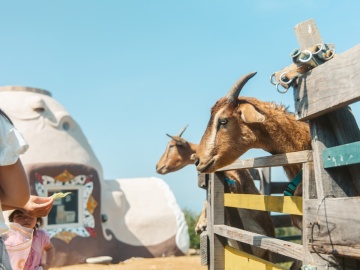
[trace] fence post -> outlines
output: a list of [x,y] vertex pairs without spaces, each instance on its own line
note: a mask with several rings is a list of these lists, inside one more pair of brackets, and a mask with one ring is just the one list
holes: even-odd
[[[337,197],[341,197],[354,196],[356,193],[349,180],[352,176],[346,167],[331,171],[324,170],[322,162],[322,150],[327,147],[338,145],[341,140],[346,141],[354,139],[349,136],[345,137],[339,132],[333,132],[338,128],[335,124],[334,116],[344,115],[346,108],[342,108],[338,110],[310,120],[310,128],[312,141],[314,168],[316,183],[316,191],[317,199],[324,199],[329,195]],[[313,227],[312,221],[307,218],[306,208],[304,206],[303,233],[303,241],[305,252],[304,264],[311,263],[317,265],[317,270],[328,269],[343,269],[341,265],[355,264],[355,268],[348,269],[356,269],[357,262],[352,259],[342,257],[340,262],[336,256],[316,253],[311,247],[311,243],[312,235],[311,231]],[[307,49],[318,44],[324,44],[313,19],[301,23],[295,26],[294,30],[301,49]],[[305,177],[304,190],[304,200],[313,198],[315,193],[309,186],[309,171]],[[299,85],[295,87],[295,91],[299,91],[298,88],[305,87],[300,85],[306,85],[305,76],[299,78]],[[342,125],[349,125],[343,116],[342,121]],[[316,91],[316,89],[306,89],[306,91]],[[358,127],[356,133],[359,134]]]
[[271,174],[270,167],[265,167],[267,168],[258,168],[257,170],[259,171],[260,179],[260,190],[261,194],[266,195],[271,195],[272,191],[271,190]]
[[214,234],[214,225],[224,225],[224,185],[223,178],[219,177],[219,173],[214,173],[210,175],[210,198],[208,198],[208,203],[211,206],[207,208],[210,215],[208,219],[208,225],[210,248],[210,270],[223,270],[225,265],[225,261],[224,257],[225,253],[224,248],[225,239],[222,237]]

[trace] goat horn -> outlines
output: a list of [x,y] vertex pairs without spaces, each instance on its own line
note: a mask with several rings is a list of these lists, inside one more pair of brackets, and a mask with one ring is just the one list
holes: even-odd
[[176,137],[168,134],[165,134],[172,139],[176,140],[173,138]]
[[187,124],[180,132],[180,133],[176,136],[181,137],[184,132],[188,126]]
[[166,134],[167,136],[174,140],[177,144],[184,145],[186,141],[182,138],[178,136],[174,136],[167,134]]
[[225,97],[231,101],[233,101],[237,99],[243,87],[247,82],[248,80],[254,76],[257,72],[252,72],[241,77],[233,86],[230,90]]

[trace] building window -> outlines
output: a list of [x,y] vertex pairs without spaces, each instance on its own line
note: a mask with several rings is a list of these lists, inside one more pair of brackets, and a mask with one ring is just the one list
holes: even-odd
[[60,227],[69,226],[82,226],[82,210],[80,207],[84,203],[80,203],[82,196],[81,197],[82,192],[81,187],[72,187],[71,189],[67,189],[56,187],[47,186],[47,198],[55,193],[61,192],[65,193],[70,191],[72,193],[63,198],[59,198],[54,200],[54,204],[52,209],[49,214],[45,223],[46,228],[49,229]]
[[94,184],[92,180],[93,175],[72,175],[69,171],[65,170],[62,173],[54,177],[52,176],[35,173],[36,180],[35,183],[35,189],[39,197],[48,197],[55,193],[63,192],[61,193],[72,192],[64,198],[59,198],[54,200],[54,204],[52,209],[48,216],[44,218],[44,229],[49,233],[50,238],[55,237],[69,243],[75,236],[86,237],[96,237],[94,212],[98,205],[98,203],[92,195]]

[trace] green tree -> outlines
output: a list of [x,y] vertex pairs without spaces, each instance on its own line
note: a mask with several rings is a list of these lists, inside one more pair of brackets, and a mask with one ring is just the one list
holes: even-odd
[[200,247],[200,236],[196,234],[195,229],[199,216],[198,214],[197,214],[193,211],[189,209],[185,208],[183,211],[188,227],[188,231],[190,239],[190,248],[199,249]]

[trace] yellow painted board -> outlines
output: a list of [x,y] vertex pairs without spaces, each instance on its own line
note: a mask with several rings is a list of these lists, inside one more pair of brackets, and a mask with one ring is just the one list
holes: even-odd
[[278,265],[274,264],[242,251],[233,248],[229,246],[225,246],[225,270],[274,270],[276,269],[285,270],[288,268],[284,268]]
[[243,194],[233,194],[225,193],[224,196],[224,206],[249,209],[265,211],[277,212],[296,215],[302,215],[302,197],[298,196],[271,196],[265,195]]

